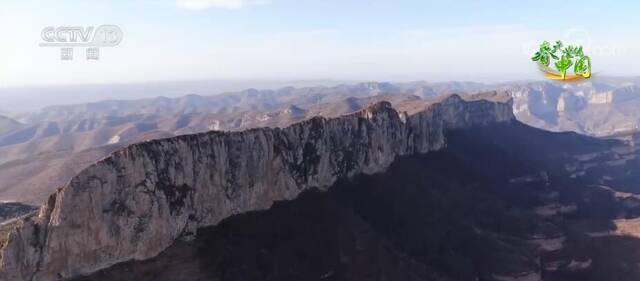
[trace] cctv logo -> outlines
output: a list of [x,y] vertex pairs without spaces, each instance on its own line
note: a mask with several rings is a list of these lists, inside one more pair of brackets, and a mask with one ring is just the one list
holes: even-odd
[[44,42],[39,45],[43,47],[113,47],[119,45],[123,38],[123,32],[117,25],[102,25],[97,28],[91,27],[45,27],[41,33],[41,37]]

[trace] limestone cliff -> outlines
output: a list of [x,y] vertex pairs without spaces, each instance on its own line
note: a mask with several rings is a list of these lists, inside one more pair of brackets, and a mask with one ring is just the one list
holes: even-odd
[[193,235],[197,228],[216,224],[230,215],[269,208],[275,201],[293,199],[304,190],[312,187],[327,188],[338,179],[361,173],[369,174],[384,171],[398,156],[423,153],[446,147],[445,131],[453,129],[512,121],[511,101],[495,92],[466,99],[453,95],[434,103],[422,104],[423,108],[410,115],[405,112],[399,113],[386,102],[375,104],[360,112],[332,119],[317,117],[282,129],[262,128],[239,132],[211,132],[139,143],[117,152],[84,170],[58,191],[41,207],[39,213],[23,219],[10,234],[1,252],[0,280],[57,280],[90,273],[117,263],[133,259],[140,260],[154,257],[178,239]]

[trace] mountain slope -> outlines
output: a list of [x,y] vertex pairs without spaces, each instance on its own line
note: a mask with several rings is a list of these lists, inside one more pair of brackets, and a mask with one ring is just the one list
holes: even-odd
[[[357,111],[376,101],[386,100],[395,105],[399,104],[416,105],[414,111],[422,110],[422,104],[450,92],[469,93],[496,88],[508,91],[514,97],[514,110],[517,119],[533,126],[555,131],[574,131],[584,134],[601,136],[616,135],[624,132],[637,130],[640,119],[637,109],[640,101],[637,79],[606,79],[600,77],[577,83],[531,82],[513,82],[495,85],[466,82],[363,83],[330,87],[286,88],[271,90],[249,90],[212,96],[189,95],[176,98],[158,98],[124,101],[106,101],[83,104],[49,107],[35,113],[20,116],[27,123],[0,135],[0,164],[8,164],[0,167],[0,199],[37,204],[44,202],[47,194],[68,181],[71,176],[90,163],[108,155],[85,152],[112,151],[103,147],[122,147],[139,140],[203,132],[211,130],[236,131],[259,127],[284,127],[316,116],[335,117]],[[93,160],[73,161],[88,155],[94,155]],[[69,163],[73,169],[59,169],[61,163]],[[20,171],[15,169],[16,163],[20,163]]]
[[[449,131],[447,135],[447,148],[425,154],[403,156],[396,159],[385,172],[339,180],[324,193],[312,188],[291,202],[278,202],[268,210],[235,215],[214,226],[199,229],[195,241],[178,242],[152,260],[126,262],[76,280],[93,281],[296,280],[490,280],[555,280],[559,281],[640,280],[640,270],[627,264],[640,261],[636,253],[640,246],[638,235],[625,237],[615,234],[614,223],[619,216],[638,217],[640,213],[627,199],[616,199],[610,191],[588,186],[596,179],[589,176],[573,180],[563,165],[577,161],[576,156],[611,150],[621,143],[593,139],[573,134],[559,134],[542,131],[515,122]],[[624,164],[638,168],[638,162]],[[593,237],[595,231],[606,234]]]
[[359,112],[333,119],[315,118],[281,129],[264,128],[232,133],[213,132],[140,143],[118,152],[83,171],[57,192],[42,206],[38,215],[19,221],[17,229],[10,234],[2,250],[1,273],[2,278],[16,280],[48,280],[61,277],[66,278],[89,273],[129,259],[141,260],[154,257],[181,237],[193,235],[197,228],[216,224],[231,215],[268,208],[276,201],[293,199],[301,192],[312,187],[327,188],[337,180],[362,173],[369,174],[384,171],[398,156],[425,153],[443,148],[446,144],[444,135],[448,130],[513,121],[510,101],[503,96],[494,93],[466,101],[455,95],[430,104],[412,115],[400,114],[387,102],[381,102]]
[[4,135],[5,134],[10,133],[22,127],[24,125],[20,123],[19,122],[5,116],[0,115],[0,135]]
[[[1,227],[9,234],[3,242],[0,276],[1,280],[53,280],[57,279],[171,281],[234,280],[376,280],[379,276],[396,280],[552,280],[556,281],[601,280],[640,280],[640,270],[627,264],[638,262],[640,213],[640,153],[636,147],[617,140],[601,140],[570,133],[552,133],[527,126],[514,120],[509,97],[493,92],[463,98],[454,95],[429,102],[422,100],[404,100],[393,105],[382,101],[356,113],[331,119],[317,117],[285,128],[262,128],[239,132],[212,132],[138,143],[116,153],[83,171],[53,195],[38,213]],[[302,112],[292,107],[290,113]]]
[[637,110],[640,106],[640,88],[635,84],[622,83],[612,84],[597,80],[577,83],[532,82],[519,85],[506,85],[499,88],[512,92],[514,99],[514,111],[519,120],[533,126],[555,131],[574,131],[584,134],[600,136],[612,135],[619,132],[638,129],[640,125],[640,115]]
[[[171,116],[155,121],[149,117],[123,118],[132,122],[84,122],[84,126],[75,126],[86,128],[90,127],[95,129],[60,135],[8,146],[0,146],[0,199],[39,205],[46,200],[50,193],[66,183],[76,174],[93,163],[130,144],[147,140],[212,130],[240,130],[259,127],[284,127],[317,116],[333,118],[360,110],[369,105],[385,100],[390,101],[395,107],[409,102],[421,109],[429,102],[416,100],[417,96],[397,95],[380,95],[364,98],[349,98],[343,101],[322,104],[303,110],[294,106],[281,111],[267,113],[259,112],[248,112],[237,115],[232,114],[223,116],[204,114],[189,114],[178,117]],[[357,103],[358,107],[345,107],[344,103]],[[99,126],[95,123],[104,124]]]

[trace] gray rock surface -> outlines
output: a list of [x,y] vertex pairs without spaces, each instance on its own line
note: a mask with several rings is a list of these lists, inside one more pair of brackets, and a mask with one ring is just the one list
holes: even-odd
[[424,106],[423,110],[410,114],[397,112],[388,102],[381,102],[355,113],[332,119],[318,117],[284,128],[263,128],[237,132],[211,132],[140,143],[119,151],[84,170],[49,198],[38,213],[18,221],[3,244],[0,271],[0,280],[57,280],[90,273],[127,260],[143,260],[156,256],[178,239],[191,237],[199,227],[214,225],[233,214],[268,208],[276,201],[293,199],[304,190],[313,187],[326,189],[338,179],[361,173],[369,174],[384,171],[398,156],[425,153],[446,147],[445,131],[452,129],[514,121],[511,100],[498,93],[489,93],[464,100],[456,94]]

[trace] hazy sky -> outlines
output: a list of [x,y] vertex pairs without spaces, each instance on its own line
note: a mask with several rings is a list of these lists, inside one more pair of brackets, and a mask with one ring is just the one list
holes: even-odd
[[[539,77],[534,65],[529,59],[533,48],[543,39],[581,42],[592,56],[594,72],[607,75],[640,75],[640,36],[639,1],[521,1],[476,1],[326,0],[99,0],[56,1],[0,0],[0,86],[206,79],[338,79],[361,80],[491,80],[534,79]],[[60,61],[60,48],[40,47],[42,28],[49,26],[98,26],[104,24],[120,25],[125,38],[118,47],[100,49],[99,61],[86,61],[84,48],[74,48],[74,61]]]

